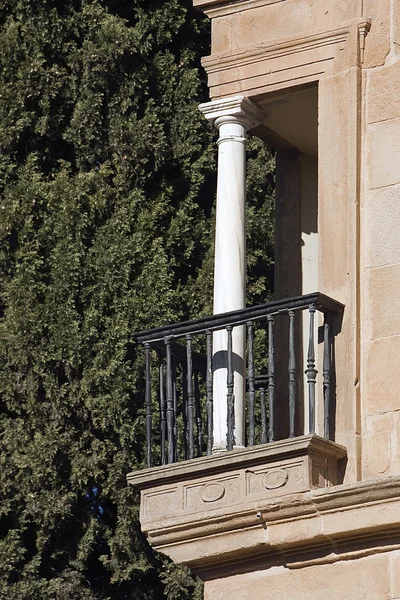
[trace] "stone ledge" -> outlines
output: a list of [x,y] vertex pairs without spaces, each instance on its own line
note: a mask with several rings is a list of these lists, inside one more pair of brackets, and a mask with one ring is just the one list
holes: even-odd
[[224,472],[234,466],[244,468],[248,465],[262,464],[267,461],[292,457],[304,454],[308,452],[320,453],[327,457],[338,460],[346,456],[346,449],[342,446],[313,434],[245,448],[236,449],[231,452],[221,452],[212,455],[162,466],[132,472],[127,475],[127,483],[141,490],[151,487],[155,484],[178,482],[203,474]]

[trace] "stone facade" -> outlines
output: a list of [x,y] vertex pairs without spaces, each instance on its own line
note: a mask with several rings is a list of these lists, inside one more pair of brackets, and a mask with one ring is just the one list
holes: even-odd
[[[190,565],[205,581],[205,600],[335,599],[358,600],[398,600],[400,596],[400,400],[398,377],[400,353],[400,0],[194,0],[194,5],[210,15],[212,31],[212,53],[202,61],[207,72],[212,101],[225,102],[243,95],[262,116],[251,130],[277,149],[277,250],[276,297],[305,293],[314,287],[346,306],[335,341],[337,399],[334,444],[313,436],[272,444],[272,449],[252,449],[185,462],[184,467],[169,466],[129,475],[129,482],[142,490],[142,526],[153,545],[177,561]],[[317,415],[317,433],[321,433],[321,415]]]

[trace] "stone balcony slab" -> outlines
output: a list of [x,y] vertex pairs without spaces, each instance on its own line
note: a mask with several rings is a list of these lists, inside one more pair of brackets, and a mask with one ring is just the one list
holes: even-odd
[[295,516],[302,505],[302,515],[315,513],[315,508],[308,505],[307,494],[314,489],[331,487],[341,483],[340,461],[346,457],[346,448],[314,435],[300,437],[232,451],[218,453],[210,456],[130,473],[127,478],[129,483],[141,491],[141,507],[140,518],[142,529],[153,547],[179,562],[200,568],[216,560],[226,560],[233,554],[242,558],[259,551],[266,542],[265,514],[269,513],[271,519],[278,515],[280,505],[286,508],[279,518],[289,519],[292,511]]

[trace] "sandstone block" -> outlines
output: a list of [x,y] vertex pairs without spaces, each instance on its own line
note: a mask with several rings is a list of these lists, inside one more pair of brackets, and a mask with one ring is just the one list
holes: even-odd
[[400,54],[400,2],[394,2],[392,7],[393,15],[393,33],[392,31],[393,39],[392,41],[393,45],[393,51],[397,59],[399,58]]
[[[369,191],[366,195],[365,204],[363,211],[365,258],[365,265],[368,267],[374,267],[400,263],[400,246],[398,238],[398,230],[400,222],[400,185],[396,185]],[[399,102],[400,100],[400,88],[399,90]]]
[[[319,160],[318,165],[319,205],[318,224],[320,251],[319,257],[320,269],[320,277],[319,284],[323,290],[344,302],[348,299],[340,295],[342,290],[346,290],[348,279],[348,213],[349,209],[348,194],[348,166],[350,158],[348,154],[348,145],[343,143],[343,137],[349,136],[347,109],[348,92],[346,79],[340,76],[336,76],[320,81],[319,118],[319,148],[320,156],[329,156],[329,160]],[[330,268],[325,268],[328,263]],[[333,252],[335,257],[332,261]]]
[[318,540],[318,538],[322,536],[320,520],[311,516],[308,518],[304,518],[299,522],[296,523],[296,527],[289,521],[286,523],[280,523],[275,526],[271,525],[267,526],[267,539],[268,543],[276,547],[284,547],[290,545],[295,545],[299,543],[304,543],[304,540]]
[[400,117],[400,60],[392,65],[376,69],[370,70],[368,74],[367,103],[368,122],[372,123]]
[[400,598],[400,551],[396,551],[391,554],[390,558],[391,580],[391,597],[395,600]]
[[363,436],[363,478],[367,479],[389,474],[391,463],[391,430],[392,426],[389,413],[389,415],[378,415],[375,417],[367,417],[366,422],[366,430],[371,432]]
[[228,52],[231,48],[232,42],[232,22],[233,16],[228,15],[218,18],[212,19],[211,23],[212,33],[211,37],[212,45],[211,49],[213,54],[224,53]]
[[386,413],[371,416],[367,418],[366,423],[366,430],[368,434],[373,435],[379,433],[385,433],[391,432],[393,425],[392,414],[387,412]]
[[400,335],[400,313],[398,305],[398,299],[400,295],[400,264],[368,269],[365,275],[366,282],[364,292],[364,303],[363,322],[365,322],[365,331],[364,338],[375,339],[390,336]]
[[365,533],[379,527],[383,529],[390,528],[397,522],[398,518],[399,504],[394,502],[388,504],[384,507],[375,505],[372,503],[367,503],[352,510],[344,510],[328,511],[322,515],[322,523],[321,528],[326,536],[334,535],[338,541],[345,532],[351,531],[354,538],[365,535]]
[[[391,474],[394,475],[400,473],[400,409],[392,414],[393,424],[391,444]],[[399,588],[400,586],[400,580],[399,582]]]
[[334,600],[342,599],[349,600],[387,600],[391,599],[390,586],[390,570],[388,557],[383,555],[363,558],[357,561],[346,561],[334,563],[327,565],[316,565],[294,570],[282,567],[273,567],[267,570],[227,577],[219,581],[206,582],[205,590],[205,600],[274,600],[281,598],[288,600]]
[[390,0],[365,0],[364,5],[364,14],[370,18],[372,22],[372,26],[367,38],[365,50],[364,68],[369,68],[383,65],[390,49]]
[[400,117],[370,125],[367,130],[369,187],[373,189],[400,183]]
[[235,30],[233,40],[233,47],[240,48],[254,44],[287,39],[294,36],[307,35],[335,29],[347,24],[350,19],[356,18],[361,15],[361,0],[344,0],[327,5],[326,3],[315,3],[310,0],[287,0],[283,2],[277,2],[235,13]]
[[400,336],[394,336],[363,343],[364,351],[363,363],[365,366],[363,372],[361,385],[363,390],[362,398],[363,408],[363,413],[368,416],[390,411],[400,410],[400,396],[398,375],[400,351]]

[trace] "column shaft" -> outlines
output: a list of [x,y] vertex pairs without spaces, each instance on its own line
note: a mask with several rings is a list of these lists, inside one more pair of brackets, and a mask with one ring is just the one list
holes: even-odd
[[[246,171],[246,149],[245,126],[236,119],[229,117],[216,120],[220,135],[219,140],[216,224],[214,273],[214,314],[223,313],[245,307],[246,281],[245,175]],[[226,448],[227,414],[227,335],[225,331],[217,331],[213,335],[214,357],[214,450]],[[245,442],[244,420],[245,374],[245,327],[236,327],[233,331],[233,352],[235,411],[235,441],[237,446],[244,446]]]
[[[246,132],[257,125],[262,121],[262,114],[252,102],[243,96],[214,101],[200,106],[207,119],[213,122],[219,131],[218,173],[214,275],[214,314],[225,313],[245,307],[246,297],[246,236],[245,211],[246,147]],[[228,366],[227,343],[227,332],[224,330],[213,333],[213,451],[225,450],[227,445],[227,376]],[[236,446],[245,446],[245,387],[246,367],[245,326],[233,328],[232,342],[234,381],[234,397],[235,423],[234,434]]]

